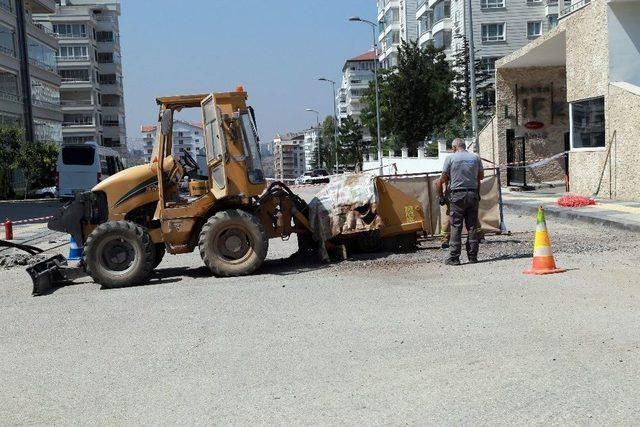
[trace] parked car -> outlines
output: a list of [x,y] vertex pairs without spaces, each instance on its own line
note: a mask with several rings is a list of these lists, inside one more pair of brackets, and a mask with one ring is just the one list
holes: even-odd
[[329,183],[330,181],[329,173],[324,169],[317,169],[315,170],[306,172],[295,180],[295,184],[299,185],[304,184],[310,184]]
[[47,187],[39,189],[35,191],[35,196],[39,198],[57,198],[58,196],[58,191],[56,186],[50,186],[52,187]]

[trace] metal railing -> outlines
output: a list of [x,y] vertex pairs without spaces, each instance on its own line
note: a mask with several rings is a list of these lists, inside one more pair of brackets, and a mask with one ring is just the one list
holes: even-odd
[[0,99],[2,99],[16,102],[20,102],[21,98],[18,94],[16,94],[0,91]]
[[0,45],[0,52],[13,57],[16,57],[16,54],[14,49],[11,49]]
[[569,6],[563,9],[559,12],[559,19],[564,18],[573,13],[581,9],[591,3],[591,0],[580,0],[580,1],[573,3]]
[[60,103],[58,103],[32,98],[32,104],[36,106],[49,109],[58,110],[60,107]]
[[52,29],[45,26],[44,25],[37,22],[33,22],[32,20],[32,24],[39,29],[45,33],[49,35],[54,37],[58,37],[57,33],[55,33]]
[[64,127],[93,127],[95,126],[93,122],[94,121],[88,121],[84,122],[63,122],[62,125]]
[[81,55],[77,56],[58,56],[57,59],[60,62],[84,61],[87,61],[91,58],[87,55]]
[[57,66],[45,63],[35,58],[29,58],[29,63],[43,69],[53,72],[57,72]]
[[82,34],[71,34],[65,33],[67,34],[58,33],[54,33],[57,38],[62,39],[84,39],[88,38],[86,33]]
[[84,84],[88,84],[92,83],[91,79],[85,79],[69,77],[64,77],[60,79],[62,83],[69,83]]
[[74,107],[78,106],[81,107],[88,106],[92,106],[93,102],[90,100],[62,100],[60,104],[64,107]]

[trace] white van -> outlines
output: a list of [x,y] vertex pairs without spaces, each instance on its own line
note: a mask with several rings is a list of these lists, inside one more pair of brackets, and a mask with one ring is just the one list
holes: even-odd
[[121,161],[118,152],[112,149],[100,146],[93,142],[88,142],[83,144],[64,145],[59,154],[57,165],[57,185],[59,198],[64,200],[74,198],[76,194],[89,191],[98,183],[124,169]]

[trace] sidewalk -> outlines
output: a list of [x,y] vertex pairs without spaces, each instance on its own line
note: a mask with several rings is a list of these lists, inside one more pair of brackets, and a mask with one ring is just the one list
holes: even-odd
[[543,206],[547,215],[568,219],[583,221],[595,224],[603,225],[636,232],[640,232],[640,202],[627,202],[604,199],[596,199],[596,205],[577,208],[569,208],[558,206],[556,200],[565,193],[562,188],[546,188],[528,192],[513,191],[509,189],[503,189],[503,202],[505,206],[532,212],[536,212],[539,206]]

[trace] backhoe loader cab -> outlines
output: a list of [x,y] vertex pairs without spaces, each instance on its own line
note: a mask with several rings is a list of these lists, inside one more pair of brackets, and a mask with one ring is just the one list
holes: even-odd
[[[159,263],[166,252],[173,254],[189,253],[198,247],[204,263],[218,276],[234,276],[252,273],[261,265],[267,253],[269,237],[286,237],[293,233],[301,233],[310,236],[306,203],[290,191],[284,184],[274,183],[267,189],[261,165],[254,111],[246,105],[247,95],[241,87],[234,92],[157,98],[159,122],[155,149],[149,164],[127,169],[107,179],[63,208],[49,224],[49,228],[71,234],[77,242],[84,242],[84,263],[87,273],[97,282],[106,287],[119,287],[142,283]],[[182,192],[180,184],[188,171],[198,171],[198,162],[185,152],[183,156],[172,156],[173,113],[188,108],[199,108],[202,114],[207,172],[207,179],[190,181],[189,189],[198,191]]]

